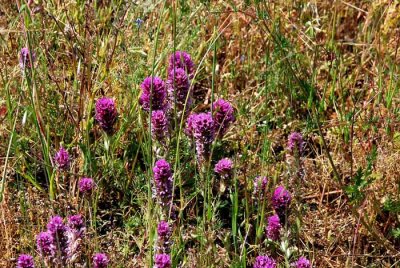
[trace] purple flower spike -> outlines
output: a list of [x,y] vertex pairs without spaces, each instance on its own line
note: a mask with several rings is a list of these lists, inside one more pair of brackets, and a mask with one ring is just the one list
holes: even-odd
[[211,145],[214,140],[215,136],[215,132],[214,123],[211,113],[200,113],[195,116],[192,123],[193,133],[196,145],[196,150],[198,158],[199,163],[203,163],[205,161],[209,159],[211,150]]
[[275,241],[279,240],[280,236],[281,227],[280,220],[278,216],[279,215],[274,215],[268,218],[268,220],[267,233],[267,237],[272,240]]
[[53,240],[56,247],[62,254],[63,255],[65,255],[67,250],[67,239],[68,241],[67,232],[67,227],[64,225],[63,218],[57,215],[52,217],[51,217],[47,225],[48,232],[53,236]]
[[213,103],[213,117],[215,124],[215,130],[218,135],[219,139],[220,137],[221,139],[226,132],[231,124],[231,123],[235,121],[234,112],[232,105],[228,102],[222,99],[220,99]]
[[37,244],[37,248],[39,252],[42,257],[50,257],[54,255],[55,253],[55,247],[53,238],[52,234],[48,231],[47,232],[43,232],[39,233],[36,239]]
[[170,166],[170,164],[166,161],[167,160],[161,159],[156,162],[154,168],[153,166],[154,179],[154,183],[155,193],[158,198],[161,205],[166,206],[170,204],[172,196],[172,189],[173,185],[172,172]]
[[83,194],[91,194],[95,186],[95,184],[92,178],[81,178],[79,182],[79,191]]
[[73,215],[68,218],[68,227],[72,229],[79,230],[86,227],[85,226],[84,221],[81,215],[80,214],[74,215]]
[[253,268],[274,268],[276,267],[276,263],[274,259],[268,256],[258,256],[254,264]]
[[109,260],[106,254],[102,253],[96,253],[93,257],[93,268],[106,268],[108,266],[109,262]]
[[193,124],[195,119],[197,115],[198,114],[193,113],[191,114],[190,114],[186,120],[186,126],[184,130],[185,133],[189,138],[193,138]]
[[290,134],[288,140],[288,149],[291,154],[301,156],[303,152],[304,148],[304,142],[301,133],[295,132],[294,132]]
[[296,268],[310,268],[312,267],[310,262],[307,258],[303,257],[300,257],[297,261],[291,264],[291,266],[295,267]]
[[154,139],[160,141],[158,142],[163,143],[165,139],[168,135],[168,120],[164,111],[162,110],[155,110],[157,111],[152,111],[151,124],[151,132]]
[[100,126],[107,134],[111,134],[113,131],[114,124],[115,124],[118,118],[118,113],[113,99],[105,97],[104,97],[97,100],[95,110],[95,119],[96,119]]
[[[176,68],[173,70],[171,70],[168,76],[167,85],[168,94],[170,102],[175,106],[178,111],[188,110],[192,103],[191,92],[189,92],[190,86],[190,82],[185,70],[181,68]],[[185,107],[185,102],[186,102],[186,106]]]
[[233,165],[232,161],[228,158],[224,158],[224,159],[219,160],[217,164],[215,166],[214,171],[222,177],[228,177],[231,175],[233,167]]
[[69,168],[70,162],[69,155],[67,151],[62,147],[61,147],[57,153],[55,155],[54,160],[58,169],[62,170],[66,170]]
[[32,67],[32,63],[34,63],[36,59],[36,56],[34,52],[33,51],[31,55],[32,57],[32,61],[31,63],[30,53],[29,49],[27,47],[23,47],[20,52],[19,63],[20,67],[22,70],[27,69],[31,69]]
[[25,254],[21,254],[18,258],[17,264],[16,268],[33,268],[35,267],[34,263],[34,259],[31,255]]
[[276,188],[272,197],[272,205],[279,217],[281,221],[281,222],[285,222],[285,217],[291,201],[291,196],[290,192],[286,190],[283,186],[280,186]]
[[171,259],[169,255],[167,254],[157,254],[155,257],[155,264],[154,268],[170,268],[171,266]]
[[139,103],[145,111],[150,111],[150,102],[152,110],[167,110],[167,97],[166,99],[167,93],[166,86],[163,80],[159,77],[148,77],[144,79],[141,85],[142,93],[139,99]]
[[170,57],[169,62],[168,73],[169,73],[175,68],[181,68],[186,71],[186,72],[192,80],[194,74],[195,68],[195,67],[190,55],[187,52],[183,51],[177,51],[172,55]]
[[254,180],[254,195],[256,195],[258,199],[258,195],[261,195],[261,198],[263,198],[265,194],[267,189],[268,179],[267,177],[259,176],[257,176]]
[[85,226],[84,221],[81,215],[77,214],[79,215],[74,215],[69,217],[68,220],[68,225],[67,232],[68,242],[67,255],[70,263],[74,263],[79,257],[81,254],[81,250],[82,240],[84,233],[86,229]]
[[157,227],[157,231],[158,237],[164,239],[162,240],[167,240],[169,238],[171,231],[168,222],[164,221],[160,221],[160,222]]

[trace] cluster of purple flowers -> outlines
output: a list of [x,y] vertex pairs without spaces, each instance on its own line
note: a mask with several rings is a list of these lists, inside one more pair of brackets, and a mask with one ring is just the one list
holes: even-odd
[[231,160],[228,158],[224,158],[220,160],[219,160],[215,166],[214,171],[218,174],[223,178],[227,178],[232,174],[233,164],[232,160]]
[[95,253],[92,260],[93,266],[93,268],[106,268],[110,262],[109,259],[106,254],[102,253]]
[[234,110],[231,104],[223,99],[220,99],[213,103],[213,117],[215,124],[215,130],[219,138],[222,138],[225,134],[229,127],[235,120],[234,114]]
[[155,257],[154,262],[155,264],[153,268],[171,268],[171,258],[169,254],[161,253],[163,254],[156,254]]
[[296,268],[312,268],[311,263],[308,259],[304,257],[300,257],[297,261],[291,264],[291,266],[292,266]]
[[[157,256],[165,256],[163,257],[158,257],[165,260],[167,258],[171,259],[169,258],[171,257],[167,254],[170,250],[170,245],[171,229],[169,223],[165,221],[160,221],[157,227],[157,233],[158,237],[157,242],[157,251],[161,254],[156,255],[156,259],[157,261]],[[162,266],[167,264],[160,260],[159,259],[159,263],[160,267],[170,267],[168,266]]]
[[61,147],[54,157],[54,161],[56,165],[57,168],[64,171],[68,169],[70,164],[70,158],[68,152],[62,147]]
[[111,134],[114,130],[114,125],[116,122],[118,118],[118,113],[113,99],[105,97],[104,97],[97,100],[95,110],[95,118],[99,124],[102,129],[108,134]]
[[213,104],[214,110],[213,114],[207,113],[192,114],[187,118],[186,125],[185,134],[194,139],[196,146],[196,151],[199,162],[201,163],[209,158],[211,150],[211,146],[217,134],[221,138],[226,132],[231,123],[234,121],[233,108],[230,103],[220,99]]
[[141,84],[142,93],[139,99],[139,103],[145,111],[150,111],[150,109],[153,111],[158,110],[162,110],[166,111],[168,103],[167,102],[167,92],[165,82],[159,77],[147,77]]
[[275,215],[269,217],[268,220],[268,225],[266,229],[267,233],[267,237],[272,240],[275,241],[279,240],[280,236],[280,233],[282,226],[281,227],[279,216],[275,214]]
[[276,267],[276,263],[274,259],[268,256],[258,256],[257,258],[256,256],[255,264],[254,262],[253,268],[274,268]]
[[169,72],[167,83],[167,88],[169,100],[177,112],[183,111],[187,111],[191,106],[192,102],[192,98],[190,88],[190,82],[189,77],[184,69],[180,68],[175,68]]
[[16,268],[33,268],[35,267],[34,262],[34,260],[32,256],[27,254],[21,254],[18,259]]
[[168,119],[165,112],[162,110],[156,110],[152,112],[151,123],[151,132],[154,139],[160,141],[162,144],[167,136],[168,138],[169,124]]
[[82,194],[86,195],[90,195],[95,187],[95,184],[92,178],[83,177],[85,178],[81,178],[78,184],[79,190]]
[[294,132],[290,134],[288,138],[288,149],[289,153],[295,156],[300,156],[303,154],[304,146],[304,142],[301,133],[295,132]]
[[154,190],[155,194],[158,198],[161,205],[168,208],[171,202],[172,197],[172,193],[173,181],[171,168],[169,163],[164,159],[159,159],[155,164],[153,168],[154,180]]
[[283,186],[278,186],[275,190],[272,197],[272,205],[275,211],[279,217],[281,222],[284,223],[286,220],[287,212],[288,212],[292,197],[291,196],[290,192],[286,190]]
[[[55,265],[65,267],[69,264],[76,263],[80,258],[82,251],[82,241],[84,237],[86,228],[85,225],[84,220],[80,214],[68,216],[67,224],[65,224],[63,218],[58,215],[51,217],[47,225],[47,230],[39,233],[36,238],[36,243],[39,254],[46,264],[47,265],[52,267]],[[34,268],[34,260],[32,256],[24,254],[19,256],[17,263],[17,268]],[[93,267],[102,268],[107,267],[109,260],[107,256],[102,253],[94,254],[93,261]]]

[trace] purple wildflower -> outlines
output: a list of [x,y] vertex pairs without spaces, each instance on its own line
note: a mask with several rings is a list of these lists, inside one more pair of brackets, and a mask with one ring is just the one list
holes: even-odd
[[58,169],[63,170],[67,170],[69,167],[70,161],[68,152],[62,146],[57,153],[55,155],[54,160]]
[[109,262],[109,260],[106,254],[102,253],[96,253],[93,257],[93,268],[106,268],[108,266]]
[[222,99],[220,99],[213,103],[213,119],[215,123],[215,129],[218,134],[218,137],[222,138],[222,137],[226,132],[231,124],[231,123],[235,121],[234,112],[232,105],[228,102]]
[[192,123],[193,133],[196,145],[196,150],[199,162],[201,163],[209,159],[211,150],[211,145],[214,140],[215,135],[214,122],[211,113],[200,113],[195,116]]
[[295,132],[294,132],[290,134],[288,138],[288,149],[291,154],[301,156],[303,152],[304,146],[304,142],[301,133]]
[[97,100],[95,110],[95,118],[103,130],[108,134],[112,133],[114,125],[116,122],[118,117],[118,113],[113,99],[105,97],[104,97]]
[[55,245],[57,249],[62,255],[63,258],[66,253],[67,249],[67,239],[68,241],[67,232],[67,228],[64,223],[62,217],[61,217],[57,215],[52,217],[51,217],[47,225],[48,232],[53,236],[53,240]]
[[83,194],[90,194],[94,188],[95,186],[95,184],[92,178],[87,178],[83,177],[85,178],[81,178],[78,184],[79,184],[79,191]]
[[155,264],[154,268],[170,268],[171,266],[171,259],[169,255],[167,254],[157,254],[155,257]]
[[68,227],[74,229],[79,230],[85,227],[84,221],[81,215],[79,214],[76,215],[73,215],[68,217]]
[[85,226],[84,221],[81,215],[77,214],[78,215],[73,215],[68,218],[68,222],[67,235],[68,239],[67,244],[68,244],[67,253],[68,259],[70,263],[74,263],[79,257],[81,253],[82,238],[86,229]]
[[[27,69],[31,69],[32,67],[32,63],[33,63],[35,62],[36,58],[36,56],[34,52],[31,53],[31,55],[29,50],[27,47],[23,47],[20,52],[19,63],[20,67],[22,70],[26,68]],[[31,59],[30,56],[32,56],[32,61],[31,63]]]
[[150,102],[152,110],[166,110],[167,106],[167,98],[166,100],[167,93],[166,86],[163,80],[159,77],[148,77],[144,79],[141,85],[142,93],[139,99],[139,103],[145,111],[150,111]]
[[304,257],[300,257],[297,261],[291,264],[291,266],[292,266],[296,268],[310,268],[312,267],[310,261],[306,258]]
[[276,188],[272,197],[272,205],[279,217],[281,221],[281,222],[285,222],[286,211],[288,210],[291,200],[291,196],[290,192],[286,190],[283,186],[280,186]]
[[268,179],[268,178],[264,176],[257,176],[254,180],[254,195],[257,195],[257,199],[259,194],[262,198],[265,194],[267,189]]
[[164,240],[169,238],[171,230],[170,229],[168,222],[164,221],[160,221],[160,222],[157,227],[157,231],[158,237],[164,239]]
[[155,110],[157,111],[152,111],[151,124],[151,131],[153,138],[157,140],[162,143],[163,143],[165,139],[168,134],[168,123],[169,123],[165,113],[163,110]]
[[[176,107],[178,111],[188,110],[192,104],[191,92],[189,92],[190,86],[190,82],[185,70],[181,68],[176,68],[171,70],[168,76],[167,85],[168,93],[170,102]],[[186,106],[184,105],[186,101]]]
[[228,158],[224,158],[220,160],[219,160],[217,164],[215,166],[214,171],[222,177],[229,177],[230,174],[231,176],[233,165],[232,161]]
[[197,115],[196,113],[191,113],[193,114],[190,114],[186,120],[186,126],[184,130],[185,133],[189,138],[193,138],[193,123]]
[[168,73],[172,73],[170,72],[175,68],[181,68],[186,71],[190,78],[193,78],[195,67],[190,55],[187,52],[183,51],[176,51],[175,53],[170,56],[168,69]]
[[173,185],[172,172],[170,166],[170,165],[166,160],[162,159],[161,159],[156,162],[154,168],[153,166],[155,194],[159,199],[160,204],[164,206],[165,206],[170,204],[172,196],[172,189]]
[[30,255],[26,254],[22,254],[18,257],[17,266],[15,267],[20,268],[33,268],[35,267],[34,262],[34,258]]
[[36,239],[37,244],[37,248],[39,252],[42,257],[49,257],[53,256],[55,252],[55,248],[54,241],[52,234],[48,231],[44,232],[39,233]]
[[268,256],[258,256],[255,261],[253,268],[274,268],[276,267],[276,263],[274,259]]
[[267,237],[272,240],[275,241],[279,240],[281,228],[280,220],[278,216],[279,215],[273,215],[268,218],[268,225],[266,229],[267,233]]

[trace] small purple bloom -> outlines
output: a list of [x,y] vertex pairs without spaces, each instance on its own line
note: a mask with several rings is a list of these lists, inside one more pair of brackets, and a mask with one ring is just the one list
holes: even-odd
[[288,149],[291,154],[301,156],[303,152],[304,146],[304,142],[301,133],[295,132],[294,132],[290,134],[288,138]]
[[154,183],[155,193],[158,198],[161,205],[165,206],[170,204],[172,196],[172,189],[173,185],[172,172],[170,166],[170,165],[166,160],[162,159],[161,159],[156,162],[154,168],[153,166],[154,179]]
[[209,159],[211,151],[211,145],[214,140],[215,136],[215,132],[214,123],[211,113],[200,113],[195,116],[192,123],[193,133],[196,145],[196,150],[198,158],[199,164]]
[[73,215],[68,217],[68,227],[72,229],[79,230],[85,227],[84,221],[81,215],[79,214],[75,215]]
[[53,236],[53,240],[56,247],[64,256],[66,254],[67,246],[67,240],[68,240],[66,231],[68,230],[63,221],[63,218],[57,215],[52,217],[51,217],[47,225],[48,232]]
[[169,255],[167,254],[157,254],[155,257],[155,264],[154,268],[170,268],[171,266],[171,259]]
[[79,182],[79,191],[83,194],[89,194],[91,193],[95,186],[94,182],[92,178],[87,178],[83,177],[85,178],[81,178]]
[[266,229],[267,231],[267,237],[272,240],[275,241],[279,240],[280,236],[280,232],[282,227],[280,223],[280,219],[279,219],[278,215],[273,215],[268,218],[268,225]]
[[310,268],[312,267],[310,262],[307,258],[303,257],[300,257],[297,261],[291,264],[291,266],[295,267],[296,268]]
[[53,256],[55,252],[55,248],[54,241],[52,234],[48,231],[44,232],[39,233],[36,239],[37,244],[37,248],[39,252],[42,257],[49,257]]
[[57,153],[55,155],[54,160],[58,169],[63,170],[67,170],[69,167],[70,161],[68,152],[62,147],[61,147]]
[[274,259],[268,256],[258,256],[255,261],[253,268],[274,268],[276,267],[276,263]]
[[67,244],[68,245],[67,249],[67,253],[68,259],[70,263],[74,263],[79,257],[81,253],[82,238],[86,229],[85,226],[84,221],[81,215],[77,214],[78,215],[73,215],[68,218],[67,235],[68,239]]
[[93,268],[106,268],[108,266],[109,262],[109,260],[106,254],[102,253],[96,253],[93,257]]
[[139,28],[140,28],[144,21],[142,19],[138,18],[135,20],[135,23],[138,29]]
[[35,267],[34,262],[34,258],[30,255],[26,254],[22,254],[18,257],[17,266],[15,267],[20,268],[33,268]]
[[233,167],[233,165],[232,161],[228,158],[224,158],[220,160],[219,160],[217,164],[215,166],[214,171],[222,177],[228,177],[231,175]]
[[160,222],[157,227],[157,231],[158,237],[164,239],[162,240],[167,240],[169,238],[171,231],[168,222],[164,221],[160,221]]
[[172,55],[170,56],[168,69],[168,73],[169,73],[175,68],[181,68],[186,71],[186,72],[189,76],[190,79],[192,79],[194,74],[195,68],[195,67],[190,55],[187,52],[183,51],[177,51]]
[[193,123],[197,115],[196,113],[191,113],[193,114],[190,114],[186,120],[186,126],[184,130],[185,133],[189,138],[193,138]]
[[261,194],[261,199],[265,194],[267,189],[268,179],[267,177],[263,176],[257,176],[254,180],[254,195],[257,195],[257,199],[259,194],[260,196]]
[[291,196],[290,192],[286,190],[283,186],[278,186],[275,190],[272,197],[272,205],[279,217],[281,221],[281,222],[285,222],[285,217],[291,201]]
[[151,106],[152,110],[167,110],[167,93],[166,86],[163,80],[159,77],[148,77],[144,79],[141,85],[142,93],[139,99],[139,103],[145,111],[149,111]]
[[231,123],[235,121],[234,112],[232,105],[228,102],[222,99],[220,99],[213,103],[213,117],[215,124],[215,130],[217,134],[218,132],[218,137],[222,138],[222,137],[226,132],[231,124]]
[[169,123],[165,113],[163,110],[155,110],[157,111],[152,111],[151,124],[151,132],[154,139],[159,141],[159,142],[163,143],[165,139],[168,135],[168,131]]
[[[178,111],[182,111],[185,109],[187,111],[190,107],[192,103],[191,92],[189,92],[190,87],[190,83],[189,78],[185,70],[181,68],[176,68],[171,70],[168,76],[167,85],[168,94],[170,102],[174,105]],[[186,107],[185,105],[186,102]]]
[[95,119],[96,119],[100,126],[107,134],[111,134],[113,131],[114,124],[115,124],[118,118],[118,113],[113,99],[105,97],[104,97],[97,100],[95,110]]
[[[34,52],[31,53],[31,55],[29,50],[27,47],[23,47],[20,52],[19,63],[20,67],[22,70],[26,68],[27,69],[31,69],[32,67],[32,63],[33,63],[35,62],[36,58],[36,56]],[[30,56],[32,56],[32,61],[31,63],[31,59]]]

